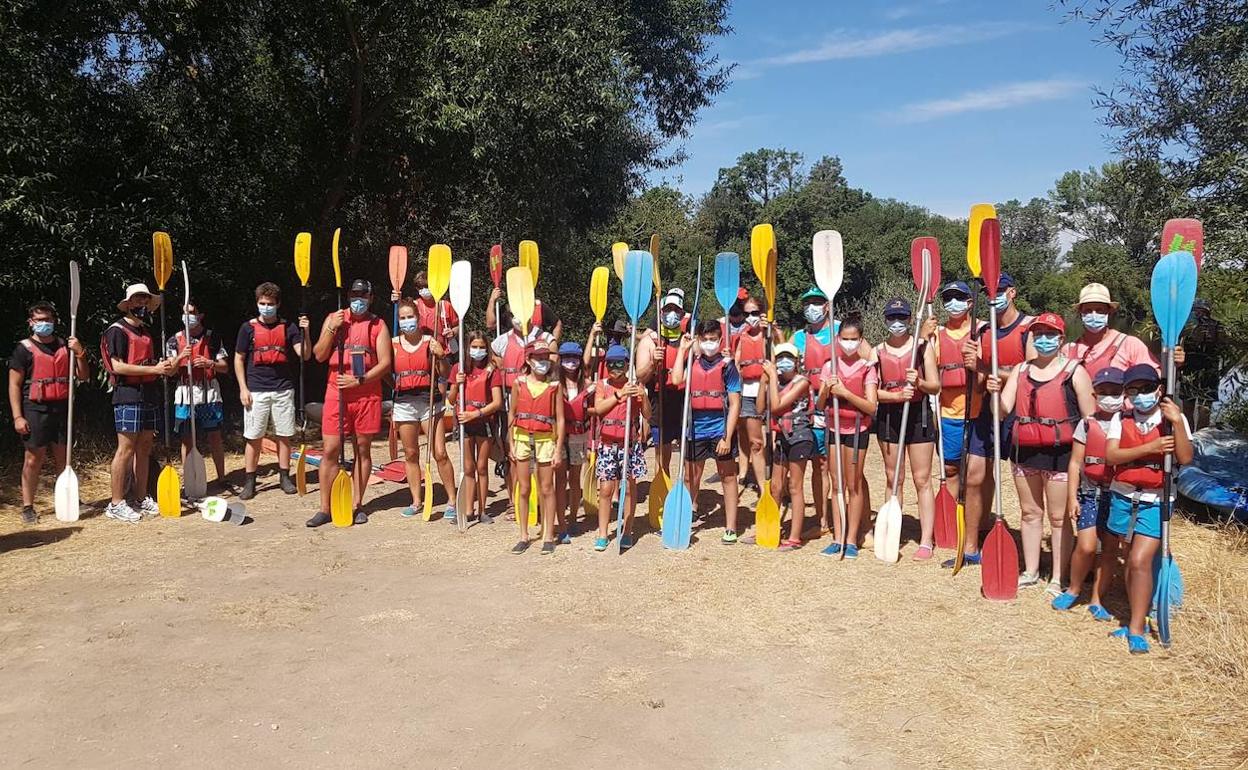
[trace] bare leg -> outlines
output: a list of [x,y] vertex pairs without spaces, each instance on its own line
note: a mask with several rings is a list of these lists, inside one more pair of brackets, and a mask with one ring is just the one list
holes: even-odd
[[1145,620],[1151,608],[1154,586],[1152,571],[1152,565],[1160,545],[1160,540],[1136,533],[1131,543],[1127,558],[1128,592],[1130,607],[1129,633],[1133,635],[1143,635],[1145,630]]
[[801,541],[805,515],[804,484],[806,460],[795,460],[787,463],[788,488],[791,510],[791,517],[789,539],[795,541]]
[[1023,549],[1024,572],[1033,575],[1038,574],[1043,535],[1044,509],[1044,494],[1045,482],[1041,475],[1023,476],[1015,474],[1014,479],[1018,495],[1021,512],[1021,534]]
[[932,464],[934,447],[932,443],[911,444],[907,448],[907,458],[911,467],[911,475],[916,491],[921,531],[920,546],[934,546],[934,524],[935,514],[934,493],[932,487]]
[[147,496],[148,492],[150,457],[154,439],[154,431],[148,430],[138,433],[134,447],[134,475],[135,483],[133,491],[136,498],[140,500]]
[[726,529],[737,531],[739,511],[739,480],[736,474],[737,464],[735,460],[728,460],[717,464],[723,487],[723,500],[726,525]]
[[46,447],[25,450],[21,474],[21,495],[23,507],[33,505],[39,477],[46,454]]
[[457,496],[457,490],[455,485],[454,468],[447,451],[446,436],[440,417],[435,419],[433,442],[434,458],[442,484],[448,496],[448,504],[453,507]]
[[965,495],[964,522],[965,520],[964,549],[965,554],[977,554],[979,550],[980,523],[986,510],[985,489],[991,489],[992,479],[986,458],[970,455],[967,459],[967,487]]
[[422,502],[423,476],[423,471],[420,459],[420,442],[421,422],[402,422],[396,424],[404,452],[404,462],[407,480],[412,502],[410,506],[414,509],[419,508]]
[[368,481],[371,475],[372,466],[371,451],[373,435],[369,434],[357,434],[354,438],[354,455],[355,463],[353,468],[354,490],[354,505],[357,509],[362,506]]
[[320,512],[331,512],[331,488],[340,468],[340,460],[342,448],[342,437],[338,435],[325,435],[324,439],[323,452],[318,472],[318,482],[320,497]]
[[557,508],[554,481],[554,469],[550,463],[539,463],[537,467],[537,473],[541,503],[541,510],[544,514],[541,518],[542,539],[544,544],[553,542],[557,523],[562,528],[564,519],[562,511]]
[[1051,544],[1053,564],[1052,571],[1052,580],[1060,585],[1064,576],[1069,575],[1073,538],[1072,525],[1066,510],[1066,503],[1068,492],[1068,481],[1048,480],[1045,485],[1045,506],[1051,529]]

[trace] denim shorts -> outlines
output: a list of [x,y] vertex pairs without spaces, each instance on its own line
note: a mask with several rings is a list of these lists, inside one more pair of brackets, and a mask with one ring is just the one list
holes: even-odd
[[1079,514],[1076,524],[1077,531],[1081,531],[1093,527],[1104,529],[1108,521],[1110,505],[1110,494],[1108,489],[1090,489],[1080,488],[1077,492],[1077,498],[1079,505]]

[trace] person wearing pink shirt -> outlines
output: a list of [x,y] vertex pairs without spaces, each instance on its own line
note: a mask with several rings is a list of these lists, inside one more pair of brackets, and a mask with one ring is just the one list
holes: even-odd
[[1137,364],[1148,363],[1161,373],[1158,362],[1140,338],[1109,327],[1110,318],[1117,310],[1120,304],[1111,300],[1110,292],[1103,284],[1091,283],[1082,288],[1076,307],[1081,319],[1083,332],[1079,338],[1067,343],[1063,352],[1066,358],[1080,361],[1090,375],[1107,368],[1116,368],[1124,371]]

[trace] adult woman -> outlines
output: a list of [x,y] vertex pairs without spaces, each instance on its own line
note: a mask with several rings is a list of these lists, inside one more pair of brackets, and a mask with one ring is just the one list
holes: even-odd
[[[403,517],[413,517],[422,504],[423,472],[420,460],[420,437],[432,416],[441,413],[440,393],[435,392],[435,400],[430,402],[430,389],[437,366],[438,374],[445,374],[444,348],[432,335],[432,330],[420,325],[416,303],[406,298],[399,301],[399,335],[392,340],[394,360],[394,402],[392,418],[396,425],[403,445],[406,472],[412,503],[401,510]],[[445,432],[435,426],[432,435],[432,451],[449,503],[443,517],[452,521],[457,517],[453,505],[456,498],[453,469],[446,451]]]

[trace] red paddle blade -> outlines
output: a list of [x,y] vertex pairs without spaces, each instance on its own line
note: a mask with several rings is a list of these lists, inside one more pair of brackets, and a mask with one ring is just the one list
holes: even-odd
[[995,298],[998,292],[1001,269],[1001,261],[1000,244],[1001,238],[999,220],[993,218],[984,220],[981,226],[980,241],[979,245],[981,262],[981,277],[989,298]]
[[1166,222],[1163,228],[1160,249],[1162,257],[1174,251],[1186,251],[1193,254],[1198,270],[1202,265],[1204,240],[1203,227],[1200,221],[1195,219],[1171,219]]
[[927,292],[921,299],[925,302],[931,302],[939,287],[941,275],[939,243],[935,237],[926,236],[917,238],[912,241],[911,250],[912,276],[916,291],[922,292],[924,252],[928,255],[929,272]]
[[389,252],[389,275],[392,288],[396,291],[401,291],[406,277],[408,258],[408,251],[405,246],[397,245],[391,245]]
[[492,282],[495,289],[499,288],[502,276],[503,258],[503,253],[501,244],[496,244],[491,247],[489,255],[489,269]]
[[954,549],[957,545],[956,502],[946,484],[942,482],[935,502],[936,508],[935,527],[934,532],[936,547],[943,549]]
[[1017,547],[1003,519],[998,519],[983,544],[981,569],[982,581],[982,592],[985,598],[995,601],[1009,601],[1016,598],[1019,572]]

